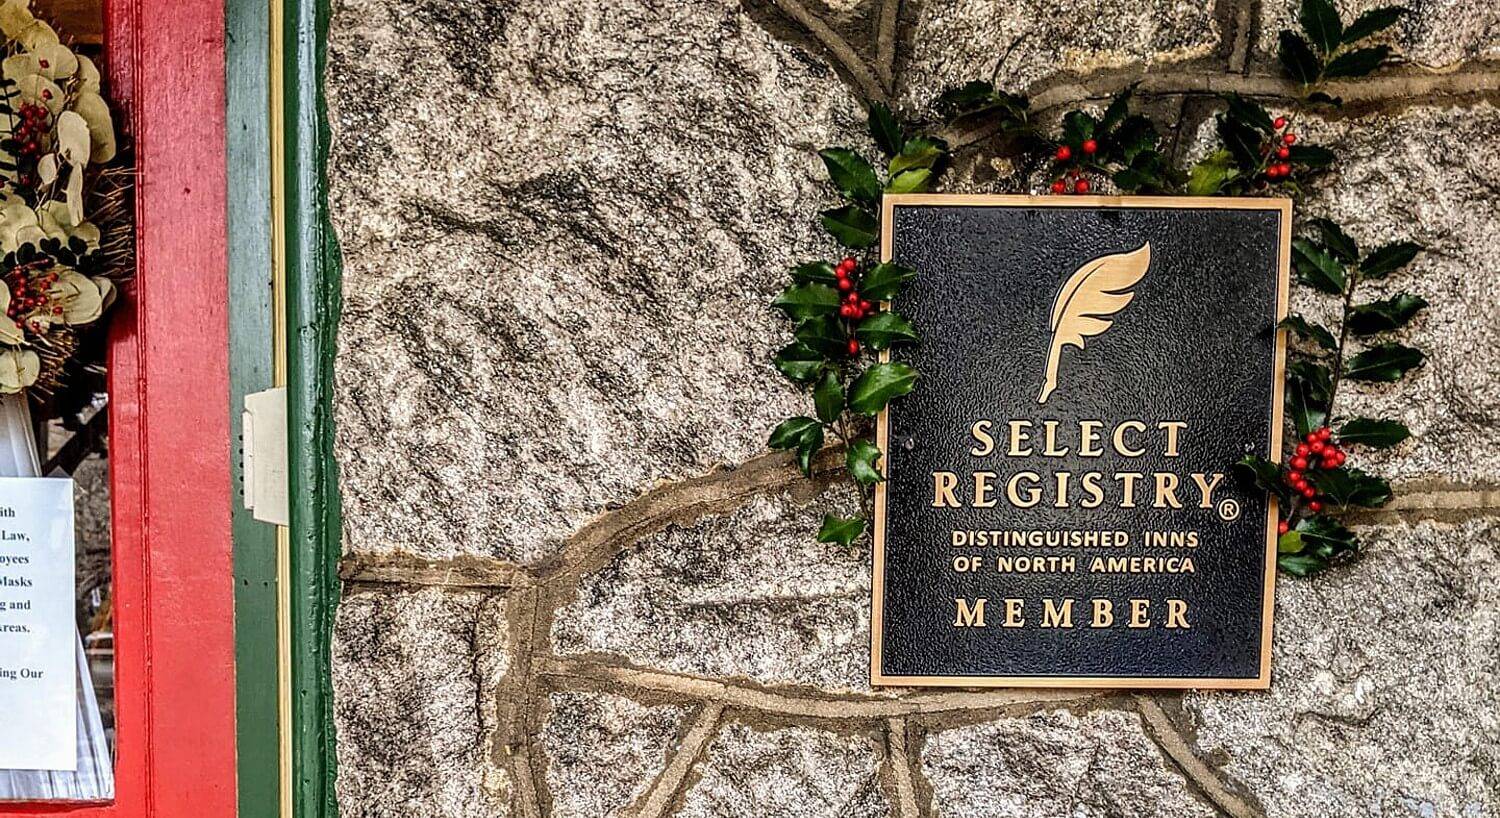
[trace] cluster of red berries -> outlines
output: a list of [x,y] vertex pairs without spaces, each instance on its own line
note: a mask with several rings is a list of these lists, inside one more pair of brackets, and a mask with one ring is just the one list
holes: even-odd
[[[1052,193],[1060,195],[1069,193],[1080,194],[1085,194],[1089,192],[1091,185],[1088,179],[1082,176],[1081,169],[1075,166],[1069,169],[1065,175],[1056,179],[1051,186]],[[1055,160],[1058,165],[1063,165],[1072,161],[1074,154],[1072,147],[1066,144],[1058,147],[1055,153]],[[1093,139],[1086,139],[1080,146],[1081,152],[1087,156],[1091,156],[1098,152],[1098,142]]]
[[62,305],[53,303],[49,292],[59,278],[57,272],[48,272],[38,275],[29,275],[31,270],[50,263],[50,261],[18,267],[5,276],[4,285],[10,290],[11,298],[6,311],[7,317],[18,322],[21,315],[30,315],[40,312],[59,316],[62,312]]
[[1289,123],[1286,117],[1278,117],[1272,122],[1277,134],[1275,138],[1262,146],[1262,155],[1269,161],[1273,153],[1276,160],[1269,163],[1264,171],[1266,178],[1273,181],[1289,177],[1292,172],[1292,166],[1288,160],[1290,156],[1290,147],[1296,143],[1298,137],[1288,129]]
[[[19,122],[12,131],[11,138],[16,144],[16,152],[19,157],[34,160],[43,153],[42,138],[50,129],[49,117],[51,113],[46,106],[32,103],[22,103],[18,110]],[[34,187],[39,181],[33,173],[21,173],[16,180],[23,186]],[[44,90],[44,94],[50,95],[50,91]]]
[[[861,320],[875,310],[870,301],[862,299],[853,276],[857,265],[856,260],[851,257],[845,257],[835,268],[836,285],[838,290],[843,293],[843,302],[838,311],[842,318],[853,321]],[[848,354],[852,356],[858,354],[860,350],[859,342],[851,337],[848,342]]]
[[[1285,479],[1290,488],[1307,500],[1307,508],[1314,513],[1322,512],[1323,507],[1316,490],[1306,478],[1306,472],[1315,469],[1333,469],[1342,466],[1348,456],[1332,440],[1332,432],[1327,426],[1306,434],[1303,442],[1298,444],[1294,451]],[[1289,522],[1283,520],[1279,526],[1279,532],[1285,534],[1290,528]]]

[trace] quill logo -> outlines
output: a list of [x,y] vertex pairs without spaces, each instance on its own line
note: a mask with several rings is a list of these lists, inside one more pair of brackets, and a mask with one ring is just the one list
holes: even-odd
[[1057,387],[1062,350],[1069,345],[1084,350],[1085,339],[1101,335],[1113,325],[1111,318],[1125,308],[1135,296],[1131,290],[1144,276],[1150,266],[1150,246],[1149,242],[1130,252],[1108,255],[1087,262],[1069,277],[1057,295],[1051,312],[1050,323],[1052,336],[1043,383],[1037,403],[1045,403]]

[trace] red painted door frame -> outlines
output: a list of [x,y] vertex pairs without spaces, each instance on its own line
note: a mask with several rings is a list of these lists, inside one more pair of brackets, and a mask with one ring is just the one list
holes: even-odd
[[54,814],[93,818],[223,818],[236,814],[234,632],[228,379],[224,44],[224,0],[106,0],[106,66],[119,129],[128,134],[136,161],[137,277],[112,320],[109,364],[116,668],[116,801],[111,805],[3,804],[0,816]]

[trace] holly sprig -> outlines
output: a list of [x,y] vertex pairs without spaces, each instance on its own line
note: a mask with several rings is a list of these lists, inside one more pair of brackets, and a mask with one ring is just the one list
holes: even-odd
[[1341,100],[1317,89],[1325,80],[1366,76],[1389,62],[1394,55],[1392,48],[1386,44],[1360,45],[1375,35],[1385,31],[1411,12],[1402,6],[1380,7],[1366,11],[1347,25],[1341,19],[1331,0],[1303,0],[1299,16],[1301,31],[1283,30],[1279,35],[1278,57],[1286,74],[1300,84],[1304,99],[1310,103],[1342,104]]
[[1299,576],[1313,574],[1358,550],[1357,537],[1334,518],[1331,513],[1384,506],[1393,494],[1387,480],[1344,464],[1350,447],[1391,448],[1410,437],[1410,430],[1397,420],[1342,415],[1336,411],[1339,388],[1345,382],[1394,383],[1426,360],[1420,349],[1387,340],[1385,335],[1403,327],[1429,303],[1419,296],[1403,291],[1389,298],[1359,302],[1356,293],[1361,283],[1394,275],[1413,261],[1423,247],[1408,241],[1389,243],[1365,253],[1334,221],[1320,218],[1309,221],[1310,235],[1293,240],[1293,259],[1299,282],[1339,302],[1337,334],[1301,315],[1290,316],[1281,324],[1298,339],[1287,368],[1286,401],[1298,438],[1284,464],[1249,456],[1236,466],[1244,479],[1279,497],[1282,518],[1279,524],[1278,563],[1282,569]]
[[790,417],[770,432],[769,447],[792,452],[803,474],[812,475],[815,457],[831,438],[843,446],[843,469],[859,496],[860,514],[854,517],[825,516],[817,540],[850,545],[868,530],[870,488],[884,479],[878,447],[869,435],[870,421],[895,399],[912,392],[919,373],[907,363],[876,359],[873,354],[919,340],[912,323],[890,308],[890,302],[917,274],[914,269],[873,257],[881,226],[875,214],[883,193],[913,193],[930,191],[947,164],[947,144],[931,136],[909,135],[886,106],[876,103],[869,107],[868,125],[871,137],[883,155],[883,174],[857,150],[839,147],[819,151],[831,181],[847,203],[821,212],[821,225],[850,253],[836,263],[817,259],[792,268],[792,283],[772,303],[794,322],[793,341],[774,355],[776,370],[811,393],[813,414]]

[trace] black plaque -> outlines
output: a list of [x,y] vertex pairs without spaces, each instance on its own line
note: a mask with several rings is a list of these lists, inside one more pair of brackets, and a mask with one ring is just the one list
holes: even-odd
[[916,389],[881,415],[877,432],[887,478],[876,494],[872,682],[878,685],[1197,687],[1267,687],[1277,518],[1273,499],[1241,486],[1230,466],[1248,453],[1276,459],[1280,450],[1284,336],[1276,328],[1286,309],[1291,203],[1278,199],[1127,198],[912,195],[885,198],[882,255],[921,273],[894,306],[917,326],[922,342],[894,354],[921,371]]

